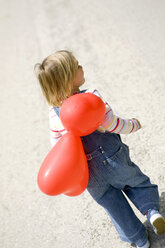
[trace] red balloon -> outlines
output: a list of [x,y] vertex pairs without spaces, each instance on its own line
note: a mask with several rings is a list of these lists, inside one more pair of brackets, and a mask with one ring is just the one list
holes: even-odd
[[64,193],[69,196],[75,196],[80,194],[86,189],[88,182],[89,174],[88,170],[88,166],[86,158],[81,140],[79,136],[84,136],[89,134],[96,130],[100,125],[104,118],[105,114],[105,107],[104,103],[100,98],[95,95],[91,93],[82,93],[70,97],[64,101],[61,108],[60,115],[61,120],[64,126],[69,132],[65,134],[61,138],[48,154],[42,164],[38,174],[38,183],[39,187],[45,194],[52,195],[56,195]]
[[61,137],[61,138],[48,154],[42,164],[38,174],[38,184],[41,191],[48,195],[56,195],[64,193],[69,196],[75,196],[81,194],[86,188],[88,183],[88,179],[89,175],[87,162],[86,158],[80,137],[75,137],[70,131]]
[[60,114],[60,118],[65,128],[73,133],[78,136],[84,136],[89,134],[95,131],[100,125],[104,119],[105,113],[105,105],[103,101],[97,96],[91,93],[82,93],[80,94],[74,95],[65,100],[61,107]]

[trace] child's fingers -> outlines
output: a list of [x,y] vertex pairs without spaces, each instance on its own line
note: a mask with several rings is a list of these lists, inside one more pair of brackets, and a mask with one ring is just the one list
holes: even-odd
[[142,127],[141,124],[138,119],[134,118],[132,119],[136,120],[137,124],[138,122],[139,129]]

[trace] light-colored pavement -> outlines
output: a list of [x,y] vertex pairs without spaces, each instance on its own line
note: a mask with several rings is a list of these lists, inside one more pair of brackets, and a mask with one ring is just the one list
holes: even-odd
[[[164,156],[165,151],[165,48],[164,44],[165,38],[165,0],[140,0],[136,1],[128,0],[85,0],[81,1],[67,0],[14,0],[1,1],[0,16],[0,66],[1,70],[0,97],[1,118],[0,155],[1,160],[0,167],[0,248],[7,248],[125,248],[130,246],[120,241],[108,217],[102,208],[94,202],[87,192],[78,197],[70,198],[63,195],[56,197],[48,197],[40,192],[36,183],[37,174],[41,163],[50,148],[49,142],[48,119],[48,110],[33,73],[33,66],[36,62],[40,62],[44,57],[59,49],[71,49],[84,67],[86,82],[85,88],[96,87],[113,108],[116,114],[126,118],[137,117],[142,121],[143,129],[137,133],[127,136],[122,136],[123,140],[130,145],[132,159],[140,166],[142,170],[150,176],[152,181],[159,185],[161,200],[161,210],[165,215],[165,160]],[[152,244],[151,248],[165,247],[165,236],[157,237],[148,226],[145,219],[136,209],[135,212],[149,229],[149,233]]]

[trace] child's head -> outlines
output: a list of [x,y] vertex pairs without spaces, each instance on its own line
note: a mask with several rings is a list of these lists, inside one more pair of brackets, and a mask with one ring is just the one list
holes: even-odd
[[49,104],[55,106],[61,106],[62,102],[67,98],[73,94],[74,87],[73,83],[77,74],[78,70],[79,67],[78,62],[71,52],[65,50],[61,50],[45,58],[41,64],[36,64],[35,67],[36,73],[42,90],[44,95],[46,98]]

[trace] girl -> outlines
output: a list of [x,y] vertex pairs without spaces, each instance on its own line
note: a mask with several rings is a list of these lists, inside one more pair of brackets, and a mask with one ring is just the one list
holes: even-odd
[[[138,166],[133,163],[130,159],[128,146],[123,143],[119,134],[128,134],[136,131],[141,128],[140,122],[136,119],[123,119],[114,115],[112,109],[109,104],[105,102],[106,112],[104,120],[102,124],[96,131],[89,135],[81,137],[85,153],[87,158],[89,170],[89,182],[87,188],[94,200],[104,208],[110,217],[119,235],[122,240],[131,243],[135,243],[137,247],[146,248],[150,247],[145,227],[136,216],[125,197],[123,191],[143,215],[146,215],[156,234],[161,234],[165,232],[165,220],[159,212],[159,198],[157,185],[151,183],[149,178],[141,172]],[[85,91],[80,91],[79,88],[85,82],[83,69],[71,52],[65,50],[61,50],[45,58],[41,64],[36,64],[35,67],[41,88],[50,106],[49,113],[51,140],[53,146],[66,132],[59,118],[59,111],[63,101],[72,95],[84,92],[90,92],[100,97],[99,91],[90,89]]]

